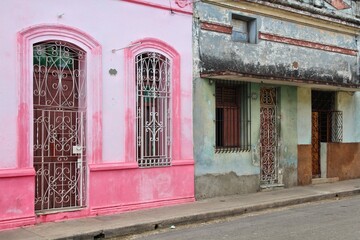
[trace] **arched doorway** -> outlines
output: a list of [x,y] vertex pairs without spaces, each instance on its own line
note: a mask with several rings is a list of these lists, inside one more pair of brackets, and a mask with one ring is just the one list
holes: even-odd
[[34,167],[36,172],[35,189],[35,212],[47,212],[51,210],[63,210],[85,206],[86,200],[86,141],[86,75],[85,52],[76,46],[64,41],[47,41],[33,45],[33,143]]

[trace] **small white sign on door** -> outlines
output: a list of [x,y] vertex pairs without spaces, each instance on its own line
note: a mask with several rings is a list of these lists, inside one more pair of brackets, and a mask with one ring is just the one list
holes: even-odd
[[72,150],[73,154],[81,154],[82,152],[82,146],[73,146],[73,152]]

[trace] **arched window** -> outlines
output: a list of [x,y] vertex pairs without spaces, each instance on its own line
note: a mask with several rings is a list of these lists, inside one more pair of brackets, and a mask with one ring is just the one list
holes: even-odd
[[137,156],[137,160],[139,167],[144,167],[167,166],[171,165],[171,64],[169,59],[160,53],[148,51],[138,54],[135,58],[136,93],[136,115],[137,123],[136,128]]

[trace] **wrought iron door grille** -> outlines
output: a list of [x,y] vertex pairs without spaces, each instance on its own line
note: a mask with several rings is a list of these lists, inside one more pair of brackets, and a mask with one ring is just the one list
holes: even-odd
[[137,95],[136,99],[137,119],[137,127],[136,131],[137,137],[137,160],[139,167],[146,167],[167,166],[171,165],[171,84],[170,61],[164,56],[155,52],[145,52],[136,56],[136,77]]
[[84,207],[86,203],[86,141],[85,132],[86,120],[85,53],[78,48],[65,42],[58,41],[54,42],[44,42],[33,46],[33,104],[34,108],[33,127],[34,134],[33,139],[34,167],[36,172],[35,201],[35,209],[37,213],[53,210],[62,210],[68,208]]
[[278,183],[278,170],[279,166],[278,155],[279,150],[278,145],[278,129],[277,106],[277,93],[276,88],[261,88],[260,97],[260,153],[261,157],[260,166],[260,178],[261,183],[266,184],[273,184]]
[[313,177],[317,177],[320,176],[321,173],[320,168],[320,138],[319,123],[318,118],[319,120],[319,113],[317,112],[312,112],[312,159],[312,175]]
[[250,115],[250,101],[249,97],[250,87],[250,83],[227,81],[217,81],[215,89],[216,106],[215,125],[216,147],[215,152],[218,153],[230,152],[251,151],[251,134],[250,130],[251,124]]

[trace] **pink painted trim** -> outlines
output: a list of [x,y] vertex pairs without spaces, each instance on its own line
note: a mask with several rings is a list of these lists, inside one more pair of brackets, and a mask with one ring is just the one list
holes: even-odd
[[148,201],[136,202],[127,204],[111,205],[95,207],[90,210],[91,214],[94,215],[101,214],[99,215],[107,214],[123,212],[137,210],[151,208],[160,207],[178,204],[182,204],[187,203],[194,202],[195,200],[194,196],[190,196],[186,197],[176,198],[167,199],[163,199],[155,201]]
[[101,162],[102,150],[102,85],[101,45],[95,39],[85,32],[75,28],[59,24],[42,24],[29,27],[21,31],[17,34],[18,54],[18,58],[19,66],[17,79],[19,92],[17,127],[17,134],[18,138],[17,145],[17,159],[19,168],[25,168],[32,167],[33,155],[31,143],[32,143],[32,65],[32,45],[37,42],[49,40],[59,39],[73,43],[87,52],[87,71],[88,77],[87,82],[92,84],[92,99],[88,103],[88,113],[91,126],[86,132],[91,136],[88,146],[89,151],[88,156],[88,162]]
[[[144,5],[150,7],[166,10],[170,12],[180,13],[189,15],[193,15],[192,10],[187,10],[179,9],[174,6],[173,5],[171,9],[170,6],[171,5],[162,5],[150,2],[149,2],[142,0],[121,0],[123,1],[130,2],[132,3]],[[169,1],[166,1],[166,3],[169,3]],[[174,0],[170,0],[172,1]],[[192,9],[191,7],[190,9]]]
[[0,220],[0,234],[2,230],[8,230],[13,228],[22,227],[29,225],[34,225],[36,222],[34,214],[29,216],[25,216],[18,218],[14,218],[10,219]]
[[58,221],[62,221],[74,219],[84,218],[89,216],[89,208],[82,208],[80,209],[75,209],[70,211],[58,212],[51,213],[41,214],[36,215],[36,223],[51,222]]
[[[138,168],[138,164],[135,162],[123,162],[121,163],[115,163],[95,164],[89,164],[89,170],[90,172],[107,171],[113,171],[131,169],[136,169]],[[177,160],[172,163],[172,166],[181,166],[194,165],[194,161],[192,160]],[[160,167],[163,168],[165,167]],[[1,174],[0,176],[1,178]]]
[[23,168],[21,169],[0,169],[0,178],[5,178],[20,177],[24,177],[35,176],[35,170],[32,168]]
[[180,158],[180,131],[181,127],[180,110],[180,80],[181,82],[180,73],[180,55],[175,49],[163,41],[153,38],[145,38],[131,43],[132,47],[127,48],[124,50],[125,60],[125,74],[124,79],[126,79],[125,84],[125,88],[127,95],[125,104],[126,108],[126,117],[125,121],[127,124],[125,132],[125,145],[126,153],[125,157],[126,161],[136,161],[136,151],[135,140],[136,136],[135,122],[136,124],[135,115],[136,98],[135,94],[136,90],[135,85],[135,56],[143,51],[147,51],[148,50],[160,52],[169,58],[172,64],[172,77],[171,81],[172,89],[171,98],[172,104],[172,159],[173,162]]
[[90,172],[105,171],[112,171],[128,169],[136,169],[138,168],[138,164],[135,162],[125,162],[121,163],[115,163],[97,164],[93,164],[89,165],[89,168]]
[[292,45],[298,46],[315,49],[344,54],[348,55],[357,56],[358,51],[356,50],[345,48],[329,45],[319,43],[315,42],[297,39],[286,37],[276,35],[267,33],[259,32],[259,39],[287,44]]
[[177,160],[173,162],[172,161],[172,166],[184,166],[191,165],[195,165],[194,160],[192,159],[190,160]]

